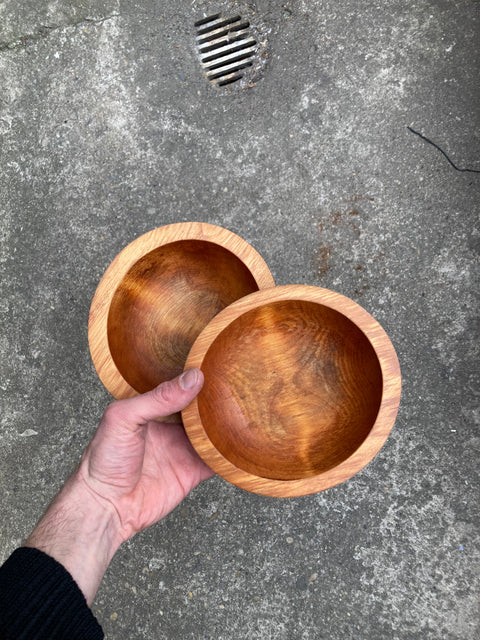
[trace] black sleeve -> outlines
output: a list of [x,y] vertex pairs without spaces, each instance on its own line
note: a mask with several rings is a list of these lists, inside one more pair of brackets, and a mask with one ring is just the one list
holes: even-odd
[[100,626],[86,602],[84,595],[72,577],[61,564],[46,554],[34,548],[21,547],[14,552],[0,569],[0,640],[102,640],[104,636]]

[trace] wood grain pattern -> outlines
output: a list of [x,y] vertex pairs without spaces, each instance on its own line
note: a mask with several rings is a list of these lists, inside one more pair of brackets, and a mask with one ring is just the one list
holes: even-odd
[[203,223],[179,223],[156,229],[138,238],[121,251],[109,266],[98,286],[92,302],[89,320],[89,344],[93,362],[100,378],[107,389],[117,398],[129,397],[148,390],[181,372],[191,345],[204,327],[218,312],[235,300],[260,289],[274,286],[274,281],[264,260],[245,240],[223,228]]
[[290,285],[253,293],[232,304],[213,319],[196,340],[188,357],[186,367],[198,366],[205,374],[205,385],[198,397],[182,414],[187,433],[195,449],[210,467],[225,479],[247,490],[271,496],[298,496],[323,490],[344,481],[359,471],[376,455],[393,427],[400,400],[401,380],[398,360],[390,340],[377,321],[356,303],[341,295],[321,288],[299,285]]

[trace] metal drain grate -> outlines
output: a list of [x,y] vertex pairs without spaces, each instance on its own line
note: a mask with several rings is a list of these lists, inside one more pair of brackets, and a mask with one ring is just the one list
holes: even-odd
[[202,66],[209,80],[218,86],[224,86],[237,82],[242,79],[248,70],[253,67],[258,58],[258,42],[254,35],[254,31],[249,22],[238,15],[228,18],[219,13],[197,21],[194,25],[197,29],[196,44]]

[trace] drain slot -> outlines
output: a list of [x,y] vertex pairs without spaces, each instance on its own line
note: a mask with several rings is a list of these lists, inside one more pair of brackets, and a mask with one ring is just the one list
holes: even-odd
[[233,83],[236,82],[242,78],[244,74],[240,73],[241,74],[238,74],[218,82],[218,86],[225,86]]
[[234,65],[229,67],[228,70],[229,71],[223,70],[221,72],[210,75],[209,74],[209,79],[213,80],[221,78],[231,73],[235,73],[252,65],[252,62],[248,62],[241,65]]
[[[230,62],[238,62],[247,59],[251,57],[251,53],[245,53],[245,54],[231,58],[229,57]],[[224,66],[224,61],[214,64],[209,67],[210,71],[211,71],[215,70]],[[250,65],[252,64],[251,62]]]
[[221,14],[214,14],[197,21],[194,25],[197,31],[196,38],[196,45],[201,64],[209,81],[218,86],[224,86],[241,80],[248,69],[254,67],[255,63],[260,66],[258,57],[259,45],[255,30],[250,23],[239,15],[227,17]]
[[251,25],[247,22],[237,25],[233,25],[226,29],[216,29],[212,32],[205,36],[198,39],[199,45],[219,39],[223,38],[230,33],[245,30]]
[[203,26],[203,25],[213,21],[214,20],[216,20],[222,16],[219,13],[212,16],[207,17],[198,21],[194,23],[194,26],[198,28],[199,27]]
[[228,25],[232,24],[241,20],[241,16],[235,16],[235,17],[228,19],[222,21],[212,26],[209,26],[205,28],[198,30],[198,35],[202,35],[211,31],[214,29],[222,28]]
[[[255,51],[256,40],[247,41],[243,44],[236,46],[228,47],[227,53],[230,55],[246,49],[248,49],[253,52]],[[222,51],[203,58],[203,62],[206,63],[219,59],[225,56],[225,52]]]

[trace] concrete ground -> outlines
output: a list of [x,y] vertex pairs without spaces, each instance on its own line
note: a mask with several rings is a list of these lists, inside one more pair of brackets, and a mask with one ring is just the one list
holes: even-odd
[[[331,288],[356,300],[379,320],[397,348],[403,375],[403,398],[395,428],[383,449],[367,468],[344,484],[314,496],[285,500],[255,496],[215,478],[203,484],[165,520],[124,545],[112,562],[93,606],[108,638],[314,640],[467,640],[479,637],[478,276],[480,174],[456,171],[438,150],[406,129],[409,125],[437,143],[458,167],[480,170],[479,67],[480,4],[472,0],[260,0],[253,2],[178,0],[70,0],[3,0],[0,5],[1,398],[1,561],[21,543],[78,460],[110,398],[92,367],[87,342],[87,320],[91,299],[101,275],[116,254],[139,234],[168,223],[193,219],[223,225],[247,239],[266,259],[278,284],[303,283]],[[268,59],[261,77],[250,88],[217,89],[207,83],[195,54],[193,21],[214,10],[243,13],[267,35]]]

